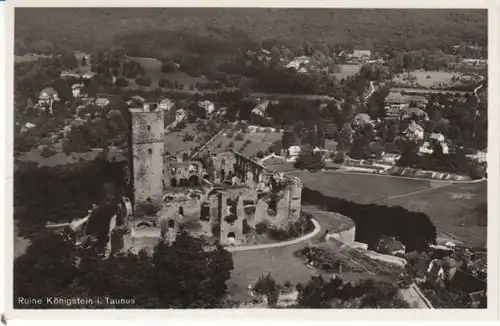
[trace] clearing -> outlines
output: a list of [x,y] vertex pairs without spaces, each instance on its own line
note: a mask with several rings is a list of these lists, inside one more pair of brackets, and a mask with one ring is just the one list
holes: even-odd
[[127,57],[128,61],[135,61],[141,64],[144,69],[147,76],[151,77],[152,81],[150,88],[155,89],[158,85],[159,80],[163,77],[177,82],[184,85],[184,89],[188,89],[190,84],[194,84],[199,81],[206,81],[205,77],[193,77],[183,72],[163,73],[162,70],[162,62],[157,59],[153,58],[141,57]]
[[360,70],[362,66],[361,64],[341,64],[343,65],[339,65],[340,69],[340,72],[334,73],[332,74],[339,80],[357,74]]

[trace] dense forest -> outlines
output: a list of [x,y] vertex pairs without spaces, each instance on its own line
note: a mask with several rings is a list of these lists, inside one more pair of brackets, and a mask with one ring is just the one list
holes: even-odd
[[[226,51],[224,44],[245,42],[244,34],[259,43],[279,40],[292,48],[300,47],[311,39],[328,44],[343,44],[350,46],[370,49],[387,47],[399,49],[445,48],[462,42],[475,43],[483,46],[487,44],[487,10],[437,10],[358,9],[247,9],[179,8],[125,8],[121,9],[109,8],[46,8],[42,9],[18,8],[16,12],[16,53],[31,52],[49,52],[58,47],[91,52],[103,44],[108,44],[112,40],[120,40],[122,44],[130,43],[139,51],[143,48],[147,49],[156,43],[158,48],[165,48],[165,45],[178,43],[195,52],[200,47],[209,52]],[[182,41],[180,31],[191,33],[206,41],[189,45],[190,41]],[[127,42],[128,35],[141,43]]]

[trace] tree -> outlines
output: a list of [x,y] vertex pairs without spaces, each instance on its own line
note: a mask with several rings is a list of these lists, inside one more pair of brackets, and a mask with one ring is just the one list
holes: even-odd
[[[96,307],[89,304],[65,306],[65,308],[217,308],[224,304],[223,300],[227,293],[226,283],[234,266],[231,254],[221,247],[208,251],[204,250],[201,240],[192,237],[185,232],[181,232],[173,244],[161,242],[156,246],[152,258],[142,252],[138,254],[113,254],[106,259],[91,246],[76,246],[74,234],[68,231],[64,233],[44,233],[37,238],[24,254],[15,260],[14,294],[15,298],[21,297],[40,298],[49,296],[74,297],[114,298],[129,299],[124,304],[105,303]],[[36,305],[31,308],[57,308],[46,304],[41,307]],[[20,305],[16,308],[30,308],[30,306]]]
[[119,87],[128,87],[129,85],[129,83],[127,79],[123,77],[120,76],[116,78],[115,85]]
[[70,70],[74,69],[78,67],[78,61],[75,55],[73,54],[65,54],[62,59],[62,64],[65,69]]
[[[177,237],[174,243],[169,245],[161,241],[155,249],[152,261],[158,276],[157,289],[166,289],[159,293],[159,298],[163,307],[192,308],[212,308],[216,307],[227,291],[225,283],[229,278],[229,273],[234,268],[230,253],[219,247],[215,251],[204,252],[202,241],[193,237],[183,230]],[[205,290],[200,292],[200,286]]]
[[258,294],[267,296],[267,302],[270,307],[275,307],[278,301],[280,292],[280,288],[276,281],[272,277],[270,273],[269,274],[260,276],[258,280],[253,287],[253,290]]

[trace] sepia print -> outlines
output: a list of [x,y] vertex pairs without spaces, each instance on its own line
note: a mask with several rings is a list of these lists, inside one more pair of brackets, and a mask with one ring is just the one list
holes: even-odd
[[391,308],[435,309],[444,308],[487,308],[487,247],[488,11],[483,9],[197,8],[16,8],[14,44],[14,235],[13,307],[17,309],[318,308],[328,309]]

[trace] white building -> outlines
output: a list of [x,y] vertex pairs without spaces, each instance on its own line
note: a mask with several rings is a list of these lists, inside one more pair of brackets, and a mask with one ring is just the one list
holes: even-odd
[[74,98],[76,98],[80,97],[81,89],[85,86],[82,84],[73,84],[72,87],[72,93]]
[[290,159],[295,160],[299,155],[301,151],[301,150],[300,146],[290,146],[288,150],[288,154],[290,157]]
[[292,68],[296,70],[300,70],[299,69],[302,65],[306,65],[310,63],[310,58],[306,56],[303,56],[295,58],[285,66],[287,67],[285,68]]
[[197,104],[201,107],[205,109],[207,114],[212,114],[214,112],[215,108],[215,107],[214,103],[208,100],[204,101],[201,101]]
[[266,116],[267,108],[270,102],[269,100],[265,100],[261,102],[252,110],[252,113],[263,117]]
[[161,101],[158,106],[158,109],[164,111],[170,111],[173,107],[175,104],[174,102],[169,99],[165,99]]
[[95,102],[96,105],[102,107],[103,107],[107,106],[110,102],[108,98],[100,97],[102,98],[98,98]]
[[405,136],[411,139],[416,140],[422,140],[424,137],[424,128],[418,124],[414,121],[413,120],[405,131]]
[[441,133],[431,133],[430,138],[431,139],[436,141],[440,143],[444,142],[445,138]]
[[[422,155],[429,155],[433,153],[434,151],[432,145],[428,142],[424,142],[424,143],[419,149],[419,154]],[[443,154],[449,154],[449,145],[443,142],[438,144],[441,146]]]
[[23,126],[23,128],[21,130],[22,133],[24,133],[31,129],[35,128],[36,126],[35,124],[28,122]]

